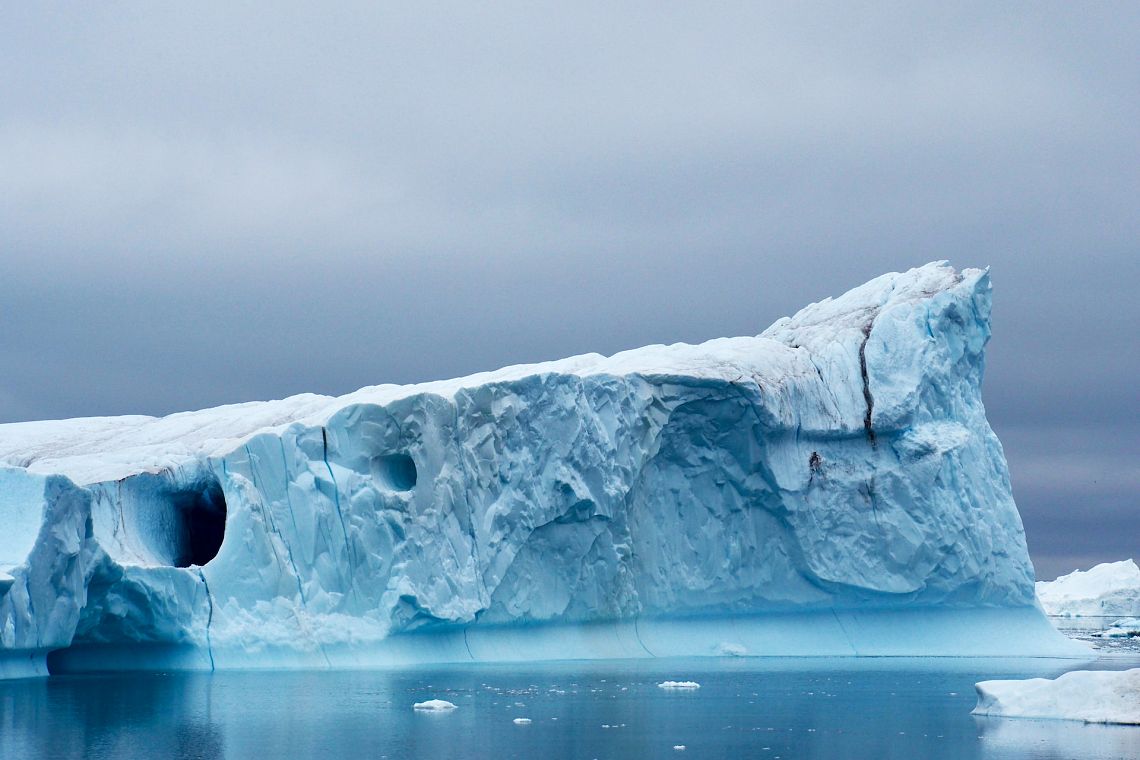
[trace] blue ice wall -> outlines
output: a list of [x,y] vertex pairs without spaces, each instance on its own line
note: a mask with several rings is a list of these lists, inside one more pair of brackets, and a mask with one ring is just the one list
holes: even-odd
[[[991,306],[988,273],[936,264],[884,277],[776,323],[761,336],[640,349],[611,357],[584,357],[421,387],[378,386],[337,400],[308,397],[271,406],[245,405],[134,424],[75,420],[71,427],[23,430],[40,469],[54,471],[70,507],[32,487],[2,500],[4,515],[44,511],[39,539],[20,538],[0,608],[8,653],[54,651],[53,667],[268,667],[365,665],[428,660],[705,654],[1073,654],[1074,648],[1052,631],[1035,606],[1033,575],[1000,444],[986,421],[980,393]],[[59,561],[59,551],[71,552],[71,575],[52,569],[56,597],[32,606],[21,603],[20,581]],[[26,468],[5,471],[6,483],[40,477]],[[44,531],[67,537],[65,550],[45,541]],[[67,607],[49,621],[39,605]],[[224,528],[220,547],[207,537]]]

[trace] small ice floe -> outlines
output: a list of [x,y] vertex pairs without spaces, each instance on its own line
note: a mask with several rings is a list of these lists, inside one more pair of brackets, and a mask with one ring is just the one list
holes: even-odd
[[1055,679],[996,680],[977,683],[978,702],[972,714],[1006,717],[1069,720],[1083,721],[1087,723],[1107,723],[1140,725],[1140,668],[1123,671],[1073,671],[1062,675]]
[[445,712],[456,709],[456,705],[448,701],[439,699],[433,699],[422,702],[414,703],[413,709],[418,711],[437,712]]
[[519,718],[514,718],[512,722],[517,725],[528,725],[532,723],[532,721],[530,718],[522,717],[517,717]]
[[673,746],[673,750],[678,751],[685,751],[686,749],[686,745],[680,744]]
[[1140,637],[1140,618],[1126,618],[1114,621],[1108,629],[1091,634],[1092,636],[1102,638],[1127,638]]
[[700,688],[700,684],[694,681],[679,681],[667,680],[657,684],[658,688],[669,690],[694,690]]

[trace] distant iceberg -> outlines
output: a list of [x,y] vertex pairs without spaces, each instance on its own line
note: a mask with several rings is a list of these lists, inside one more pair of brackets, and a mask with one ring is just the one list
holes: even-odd
[[998,680],[981,682],[976,685],[979,701],[972,714],[979,715],[1022,718],[1075,720],[1091,723],[1140,724],[1140,668],[1124,671],[1073,671],[1054,679]]
[[1035,604],[1033,574],[1000,443],[986,421],[980,393],[990,314],[989,274],[938,263],[880,278],[779,321],[759,336],[641,348],[607,358],[593,354],[419,385],[370,387],[339,398],[305,395],[153,418],[138,416],[0,424],[0,675],[124,668],[347,667],[431,661],[541,659],[723,654],[774,655],[1070,655],[1085,651],[1055,632]]
[[1036,590],[1039,600],[1048,615],[1074,617],[1080,616],[1121,618],[1140,616],[1140,569],[1132,558],[1124,561],[1099,564],[1087,571],[1078,570],[1052,581],[1036,582]]

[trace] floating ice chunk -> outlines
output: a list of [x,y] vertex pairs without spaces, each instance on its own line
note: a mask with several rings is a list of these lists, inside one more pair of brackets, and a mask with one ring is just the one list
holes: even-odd
[[685,751],[686,749],[686,745],[680,744],[676,745],[674,745],[673,748],[676,751]]
[[1140,637],[1140,618],[1123,618],[1113,622],[1108,629],[1092,634],[1093,636],[1103,638],[1131,638]]
[[1123,671],[1072,671],[1052,680],[1041,678],[1022,680],[998,680],[979,682],[976,686],[979,700],[972,714],[1006,717],[1071,720],[1093,723],[1140,724],[1140,668]]
[[524,717],[513,718],[513,723],[517,725],[528,725],[532,723],[532,719]]
[[1090,634],[1094,637],[1103,638],[1127,638],[1140,637],[1140,618],[1125,618],[1114,622],[1108,629]]
[[694,690],[700,688],[700,684],[694,681],[678,681],[668,680],[659,683],[656,685],[660,688],[668,690]]
[[1140,615],[1140,569],[1132,558],[1124,561],[1099,564],[1087,571],[1078,570],[1052,581],[1041,581],[1036,583],[1036,594],[1048,615],[1071,617],[1088,616],[1104,616],[1119,617]]
[[448,701],[439,699],[433,699],[422,702],[413,704],[413,710],[435,712],[445,712],[457,709],[456,705]]

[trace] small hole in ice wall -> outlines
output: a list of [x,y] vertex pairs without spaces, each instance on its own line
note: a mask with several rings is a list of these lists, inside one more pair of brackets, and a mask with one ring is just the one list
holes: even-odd
[[409,491],[414,488],[417,482],[417,469],[414,461],[408,454],[389,454],[375,457],[371,461],[371,467],[372,475],[377,484],[385,488],[398,491]]

